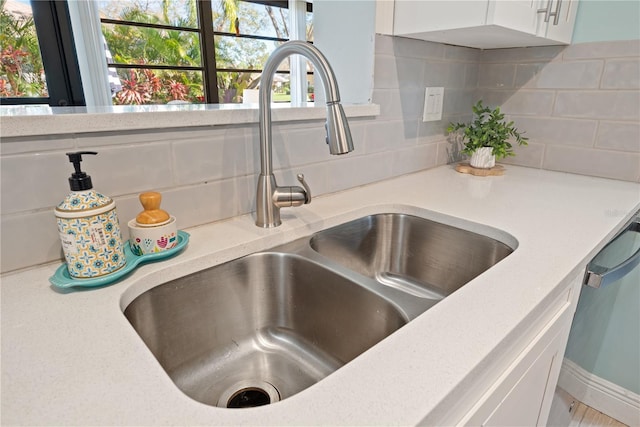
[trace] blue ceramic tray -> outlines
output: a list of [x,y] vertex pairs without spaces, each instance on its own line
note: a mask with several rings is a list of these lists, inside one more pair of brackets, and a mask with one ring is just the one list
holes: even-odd
[[126,259],[126,265],[118,271],[100,277],[84,279],[77,279],[70,277],[66,264],[60,266],[49,280],[52,285],[58,288],[85,287],[96,287],[108,285],[113,283],[129,273],[143,263],[161,260],[172,257],[184,249],[188,242],[190,235],[186,232],[178,230],[178,244],[173,248],[165,251],[137,256],[131,251],[129,243],[124,245],[124,251]]

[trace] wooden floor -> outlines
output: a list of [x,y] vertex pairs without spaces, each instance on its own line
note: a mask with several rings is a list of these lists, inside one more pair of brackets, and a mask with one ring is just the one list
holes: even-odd
[[626,425],[580,402],[576,402],[572,411],[571,421],[569,425],[571,427],[625,427]]
[[555,393],[552,407],[548,422],[548,426],[559,427],[625,427],[626,425],[578,401],[565,391],[558,388]]

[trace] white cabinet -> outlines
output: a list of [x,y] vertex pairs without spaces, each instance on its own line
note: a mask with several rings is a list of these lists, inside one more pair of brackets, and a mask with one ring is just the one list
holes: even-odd
[[[465,0],[461,1],[439,0],[427,1],[405,0],[378,0],[377,32],[425,40],[484,49],[565,44],[570,44],[579,0]],[[393,14],[389,13],[393,3]]]
[[554,15],[557,10],[557,17],[550,17],[549,21],[545,24],[543,19],[538,20],[537,35],[546,39],[561,42],[559,43],[568,44],[571,42],[578,6],[578,0],[548,0],[554,9]]
[[551,337],[551,341],[540,353],[534,352],[530,356],[537,356],[525,372],[489,416],[482,422],[483,426],[545,426],[563,358],[564,346],[566,339],[565,331],[561,330]]
[[537,319],[538,324],[532,337],[511,363],[504,367],[502,373],[482,394],[477,397],[475,405],[458,421],[457,425],[508,426],[542,426],[546,424],[559,375],[571,325],[582,281],[581,273],[570,283],[556,300],[549,304],[545,313]]

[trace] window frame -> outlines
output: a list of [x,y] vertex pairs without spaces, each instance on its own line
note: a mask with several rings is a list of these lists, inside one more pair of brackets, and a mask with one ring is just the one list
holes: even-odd
[[[83,86],[69,10],[68,0],[38,0],[31,2],[34,20],[47,81],[48,97],[1,97],[0,104],[8,105],[47,104],[51,106],[86,106],[85,90],[92,90]],[[203,72],[204,103],[220,104],[217,80],[217,72],[246,72],[261,73],[262,69],[217,68],[214,37],[227,36],[285,42],[291,39],[245,34],[239,34],[213,31],[213,25],[201,25],[202,22],[213,22],[211,2],[207,0],[197,0],[198,28],[175,27],[168,25],[147,24],[100,18],[98,22],[107,24],[145,26],[172,30],[200,32],[200,45],[202,62],[200,67],[128,64],[107,64],[111,68],[127,68],[172,69],[185,71],[194,70]],[[246,2],[290,9],[288,0],[240,0]],[[313,4],[305,0],[306,12],[313,12]],[[292,92],[296,90],[293,86],[293,66],[291,72],[285,71],[277,72],[292,75]],[[301,71],[300,79],[306,80]],[[301,98],[306,98],[306,94],[300,94]],[[307,76],[314,72],[306,72]]]
[[1,97],[0,101],[1,105],[18,105],[47,104],[51,106],[86,106],[85,98],[70,19],[68,5],[66,0],[40,0],[31,2],[31,6],[43,64],[49,97]]
[[[144,69],[190,71],[201,71],[203,76],[203,83],[204,103],[220,104],[219,89],[217,83],[217,72],[242,72],[261,73],[263,69],[219,68],[216,61],[215,38],[219,36],[281,42],[285,42],[292,39],[246,34],[240,34],[218,31],[214,31],[213,24],[213,14],[210,0],[197,0],[198,28],[174,26],[165,24],[153,24],[127,21],[109,18],[100,18],[100,24],[139,26],[149,28],[199,33],[200,37],[201,66],[157,65],[152,64],[112,63],[108,64],[109,68],[122,69]],[[289,2],[285,0],[241,0],[239,1],[289,9]],[[306,12],[313,12],[312,3],[306,2]],[[277,73],[290,74],[290,72],[279,71]],[[312,71],[304,74],[313,75]]]

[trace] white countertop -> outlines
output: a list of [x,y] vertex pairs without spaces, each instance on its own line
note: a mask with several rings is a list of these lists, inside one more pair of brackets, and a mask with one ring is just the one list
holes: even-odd
[[[48,265],[4,276],[1,285],[2,329],[2,425],[317,425],[413,425],[423,421],[436,425],[448,405],[455,405],[458,392],[473,387],[482,375],[482,370],[560,290],[631,216],[640,206],[640,184],[509,166],[504,176],[483,178],[456,173],[450,166],[445,166],[316,199],[307,207],[283,209],[283,226],[269,231],[255,227],[250,215],[187,230],[192,234],[189,246],[181,255],[163,262],[145,265],[124,280],[109,287],[65,294],[54,291],[47,280],[59,265]],[[371,213],[404,212],[447,222],[490,235],[518,248],[513,254],[348,364],[315,385],[279,403],[251,409],[237,410],[208,407],[185,396],[171,381],[121,312],[133,298],[157,284],[252,252],[262,250]]]

